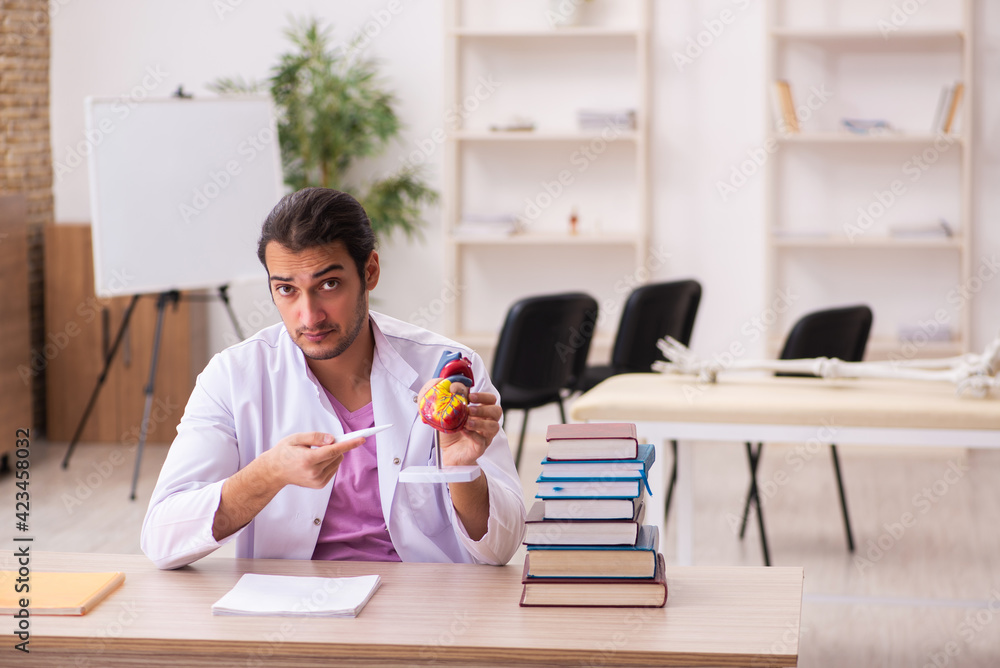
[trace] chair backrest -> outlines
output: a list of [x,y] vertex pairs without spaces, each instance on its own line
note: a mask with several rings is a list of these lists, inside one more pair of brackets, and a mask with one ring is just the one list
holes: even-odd
[[[820,357],[836,358],[850,362],[858,362],[863,360],[873,318],[871,309],[865,305],[851,306],[817,311],[802,316],[793,327],[786,339],[779,359],[800,359]],[[799,375],[797,374],[778,374],[782,375]]]
[[677,281],[640,286],[631,293],[624,307],[612,353],[611,365],[615,373],[650,372],[652,363],[663,358],[655,342],[668,335],[685,345],[689,345],[700,301],[702,289],[696,280]]
[[598,305],[595,299],[585,293],[566,293],[527,298],[516,302],[509,310],[499,338],[493,365],[492,380],[502,396],[512,390],[523,400],[530,401],[531,396],[546,403],[562,389],[571,386],[582,375],[596,325]]

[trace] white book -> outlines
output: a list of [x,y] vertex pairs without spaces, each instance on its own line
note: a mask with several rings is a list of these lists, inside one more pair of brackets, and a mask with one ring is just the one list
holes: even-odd
[[336,578],[269,575],[248,573],[243,575],[234,587],[212,606],[213,615],[259,616],[356,617],[381,584],[379,575]]

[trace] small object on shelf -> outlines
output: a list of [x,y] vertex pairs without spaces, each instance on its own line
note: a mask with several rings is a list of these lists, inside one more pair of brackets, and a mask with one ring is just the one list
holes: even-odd
[[529,119],[521,117],[516,117],[509,122],[504,124],[491,124],[488,130],[495,132],[529,132],[535,130],[535,123]]
[[509,236],[521,231],[523,225],[519,217],[515,214],[472,214],[468,213],[463,215],[459,223],[454,230],[454,235],[462,237],[505,236]]
[[570,235],[576,235],[578,232],[578,215],[575,206],[571,211],[569,219],[570,231]]
[[944,134],[950,134],[954,128],[957,115],[958,108],[964,93],[964,84],[961,82],[957,82],[953,85],[949,99],[948,110],[943,123],[941,130]]
[[840,123],[846,130],[854,134],[869,135],[889,134],[896,131],[887,120],[881,119],[869,119],[843,118]]
[[777,127],[778,131],[787,134],[800,132],[800,128],[797,117],[792,96],[789,82],[785,80],[775,80],[773,88],[773,95]]
[[636,130],[636,109],[625,108],[627,109],[610,109],[606,110],[594,109],[581,109],[577,111],[577,119],[579,130],[584,131],[602,130],[608,128],[619,130]]
[[938,343],[946,343],[954,340],[954,333],[948,325],[939,322],[930,316],[927,321],[914,324],[899,324],[898,329],[898,338],[900,342],[922,345],[929,342]]
[[889,225],[889,236],[899,238],[949,238],[954,236],[954,231],[947,221],[943,218],[934,222],[926,223],[900,224],[895,224]]

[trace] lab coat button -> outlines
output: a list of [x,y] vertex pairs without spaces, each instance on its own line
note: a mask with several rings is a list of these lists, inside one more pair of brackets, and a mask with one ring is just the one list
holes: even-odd
[[395,465],[399,465],[400,464],[400,460],[397,456],[397,458],[394,458],[392,463]]
[[320,525],[322,522],[323,521],[319,518],[314,518],[314,525]]
[[415,393],[412,397],[413,404],[418,402],[418,397]]

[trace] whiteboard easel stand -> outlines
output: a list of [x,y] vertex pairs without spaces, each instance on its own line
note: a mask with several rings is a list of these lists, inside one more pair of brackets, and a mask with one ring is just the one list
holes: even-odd
[[[134,500],[153,400],[153,396],[165,310],[168,304],[173,304],[176,309],[182,295],[177,289],[159,293],[157,300],[157,316],[148,384],[144,387],[145,401],[137,454],[130,495],[130,499]],[[69,460],[80,438],[105,381],[109,370],[126,332],[135,307],[141,294],[132,296],[124,314],[113,344],[106,357],[104,367],[99,375],[97,382],[65,455],[62,464],[63,470],[68,467]],[[218,287],[218,294],[225,307],[239,339],[243,340],[243,335],[228,297],[228,284]],[[188,295],[188,299],[198,299],[201,295]]]

